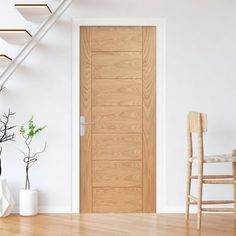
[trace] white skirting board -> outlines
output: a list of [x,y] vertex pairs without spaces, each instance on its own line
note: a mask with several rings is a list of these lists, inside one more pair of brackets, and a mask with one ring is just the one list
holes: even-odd
[[[39,213],[71,213],[71,207],[70,205],[68,206],[39,206]],[[16,206],[13,211],[13,213],[19,213],[19,206]]]
[[[39,213],[76,213],[71,210],[71,206],[39,206]],[[185,213],[185,207],[183,206],[168,206],[166,207],[159,207],[159,211],[156,213]],[[191,206],[190,213],[196,213],[197,211],[197,210],[196,206]],[[16,206],[13,211],[13,213],[19,213],[19,206]],[[79,213],[78,211],[77,213]]]

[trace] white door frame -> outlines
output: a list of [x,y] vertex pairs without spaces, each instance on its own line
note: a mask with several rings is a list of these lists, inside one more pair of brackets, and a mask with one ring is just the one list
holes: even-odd
[[157,41],[156,54],[157,58],[156,62],[157,74],[157,87],[156,94],[157,100],[156,104],[157,124],[156,142],[157,152],[157,165],[156,170],[157,176],[156,187],[157,197],[156,202],[157,208],[157,212],[166,212],[166,179],[165,172],[166,168],[165,133],[165,53],[165,19],[139,18],[116,19],[112,18],[98,19],[92,19],[90,18],[82,19],[77,18],[72,20],[72,81],[71,94],[72,104],[71,115],[72,119],[71,134],[72,143],[71,152],[71,213],[79,213],[79,201],[80,193],[79,195],[80,181],[79,182],[80,174],[79,160],[80,146],[79,128],[80,84],[80,49],[79,45],[80,33],[80,26],[156,26],[157,30]]

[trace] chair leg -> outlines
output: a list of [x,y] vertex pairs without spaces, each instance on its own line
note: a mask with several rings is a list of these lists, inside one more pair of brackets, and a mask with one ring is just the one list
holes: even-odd
[[[234,184],[234,217],[236,220],[236,184]],[[234,162],[232,163],[233,171],[233,175],[235,181],[236,179],[236,162]]]
[[197,228],[198,230],[201,229],[201,225],[202,211],[202,190],[203,186],[202,182],[203,176],[203,163],[199,162],[198,165],[198,202],[197,207],[198,205],[197,216]]
[[191,183],[192,167],[192,161],[191,163],[188,159],[187,164],[187,179],[186,194],[186,211],[185,218],[188,222],[189,218],[189,213],[190,201],[189,196],[191,192]]

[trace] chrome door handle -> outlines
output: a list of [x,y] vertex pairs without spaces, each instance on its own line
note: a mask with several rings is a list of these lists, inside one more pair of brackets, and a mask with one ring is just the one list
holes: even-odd
[[95,125],[95,122],[85,122],[83,123],[83,122],[79,124],[86,125]]
[[95,122],[94,121],[88,122],[86,122],[85,116],[80,116],[80,136],[85,136],[86,125],[95,125]]

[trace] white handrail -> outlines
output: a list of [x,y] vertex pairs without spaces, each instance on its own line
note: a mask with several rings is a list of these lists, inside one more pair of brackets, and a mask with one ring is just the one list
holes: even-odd
[[4,86],[7,81],[17,68],[37,45],[39,42],[50,29],[56,22],[60,16],[64,13],[67,8],[69,7],[73,0],[63,0],[49,18],[42,24],[38,30],[32,37],[15,58],[8,66],[3,72],[0,77],[0,92],[4,87]]

